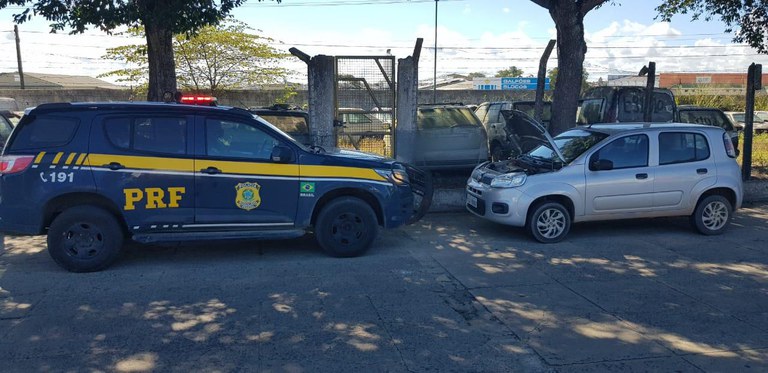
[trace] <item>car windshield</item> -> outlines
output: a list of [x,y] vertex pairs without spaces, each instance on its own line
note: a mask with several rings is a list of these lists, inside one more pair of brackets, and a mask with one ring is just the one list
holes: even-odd
[[768,121],[768,113],[759,112],[755,112],[753,122],[764,122]]
[[[555,145],[563,155],[566,163],[570,163],[575,159],[608,136],[607,134],[578,129],[574,129],[560,134],[554,138]],[[551,147],[549,143],[543,143],[526,154],[532,157],[550,160],[554,162],[559,160],[556,153]]]
[[745,120],[745,114],[743,113],[736,113],[738,114],[733,114],[733,120],[739,122],[744,122]]

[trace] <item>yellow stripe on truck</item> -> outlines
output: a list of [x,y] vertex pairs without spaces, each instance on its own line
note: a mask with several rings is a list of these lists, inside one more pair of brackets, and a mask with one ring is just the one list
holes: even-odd
[[77,153],[70,153],[70,154],[67,158],[65,162],[65,165],[70,165],[73,161]]
[[176,158],[145,157],[114,155],[94,154],[89,154],[87,160],[88,165],[94,167],[102,167],[113,162],[122,164],[125,168],[130,169],[165,170],[169,171],[192,172],[194,165],[194,160],[190,159]]
[[299,177],[299,166],[294,164],[278,164],[268,163],[246,162],[223,161],[205,160],[198,160],[195,167],[197,171],[210,167],[215,167],[221,170],[225,174],[267,175],[270,176],[288,176]]
[[387,180],[372,169],[352,167],[332,166],[301,165],[301,177],[331,177],[350,178],[367,179],[381,181]]
[[57,153],[52,162],[52,165],[57,165],[60,160],[62,157],[64,153],[62,152],[58,152],[60,153]]
[[254,175],[317,178],[350,178],[380,181],[387,180],[372,169],[355,167],[310,165],[280,164],[253,162],[206,160],[200,160],[177,158],[151,157],[144,157],[100,154],[89,154],[87,160],[88,165],[95,167],[103,167],[113,162],[121,163],[126,169],[160,170],[186,172],[198,171],[211,167],[218,168],[224,174],[231,174]]
[[46,152],[40,152],[37,156],[34,161],[35,164],[37,164],[41,163],[44,156],[45,156]]

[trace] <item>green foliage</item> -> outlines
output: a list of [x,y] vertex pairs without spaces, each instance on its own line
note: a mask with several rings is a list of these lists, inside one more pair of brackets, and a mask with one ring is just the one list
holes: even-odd
[[121,26],[137,27],[150,23],[176,34],[191,34],[206,26],[218,23],[235,8],[243,4],[246,0],[164,0],[160,1],[152,0],[115,1],[105,0],[84,1],[64,0],[0,0],[0,10],[10,5],[25,9],[13,16],[16,23],[22,23],[31,19],[33,15],[42,17],[51,22],[51,31],[59,31],[69,28],[72,33],[82,33],[90,27],[95,27],[103,31],[109,32]]
[[514,66],[509,67],[511,68],[500,70],[496,73],[495,77],[522,77],[524,71]]
[[147,35],[147,58],[151,62],[149,71],[151,87],[148,87],[148,100],[161,100],[162,92],[176,89],[176,79],[173,64],[174,58],[170,35],[193,35],[207,26],[219,24],[234,8],[243,4],[246,0],[94,0],[90,1],[76,0],[0,0],[0,10],[9,6],[17,6],[24,10],[14,15],[14,22],[19,23],[26,22],[34,16],[42,17],[50,22],[51,32],[61,31],[68,28],[72,34],[81,33],[92,27],[109,33],[120,27],[144,27]]
[[472,72],[467,75],[468,80],[469,79],[480,78],[485,78],[486,76],[486,74],[481,72]]
[[[182,91],[206,92],[214,95],[224,89],[244,89],[255,85],[282,82],[289,71],[279,66],[279,62],[289,56],[266,44],[272,40],[249,32],[250,28],[242,22],[230,21],[220,26],[205,26],[194,36],[189,37],[181,35],[175,37],[173,45],[178,83]],[[130,67],[108,72],[102,76],[115,76],[119,82],[127,82],[134,86],[146,85],[148,73],[147,45],[130,45],[109,49],[103,58],[120,62]],[[144,34],[142,28],[134,28],[129,31],[135,36]]]
[[[697,94],[687,95],[675,95],[677,105],[692,105],[706,107],[718,108],[724,111],[745,111],[746,99],[745,95],[715,95],[702,92]],[[755,110],[764,111],[768,111],[768,95],[755,95]]]
[[659,18],[664,21],[670,21],[673,16],[679,14],[690,14],[693,20],[701,18],[708,21],[715,17],[719,17],[721,21],[725,23],[726,27],[725,32],[737,31],[733,41],[748,44],[762,54],[768,54],[768,47],[766,43],[766,28],[768,28],[768,0],[665,0],[656,9]]
[[[547,76],[550,80],[550,89],[553,90],[556,88],[558,68],[555,67],[547,71]],[[590,74],[583,68],[582,74],[581,93],[590,87],[590,85],[587,80]]]

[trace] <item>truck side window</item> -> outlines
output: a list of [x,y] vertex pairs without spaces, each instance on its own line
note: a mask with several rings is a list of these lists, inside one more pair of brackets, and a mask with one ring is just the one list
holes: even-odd
[[187,122],[185,118],[171,117],[122,117],[105,119],[104,126],[108,139],[114,146],[122,149],[157,153],[176,154],[185,154],[187,143]]
[[207,119],[205,124],[206,140],[206,151],[208,156],[222,157],[243,158],[257,160],[269,160],[271,157],[272,149],[279,144],[278,140],[262,130],[253,125],[225,120]]
[[28,118],[32,120],[20,124],[19,132],[10,147],[15,150],[26,149],[34,149],[56,147],[65,145],[71,141],[79,123],[78,119],[53,116],[40,115],[35,117]]

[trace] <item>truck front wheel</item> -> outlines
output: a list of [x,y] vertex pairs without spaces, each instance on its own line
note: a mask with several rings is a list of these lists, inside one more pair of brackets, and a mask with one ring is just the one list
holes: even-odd
[[314,231],[317,242],[329,255],[337,257],[351,257],[358,256],[367,251],[378,233],[379,226],[376,216],[372,208],[364,201],[354,197],[341,197],[333,200],[323,207],[317,218]]

